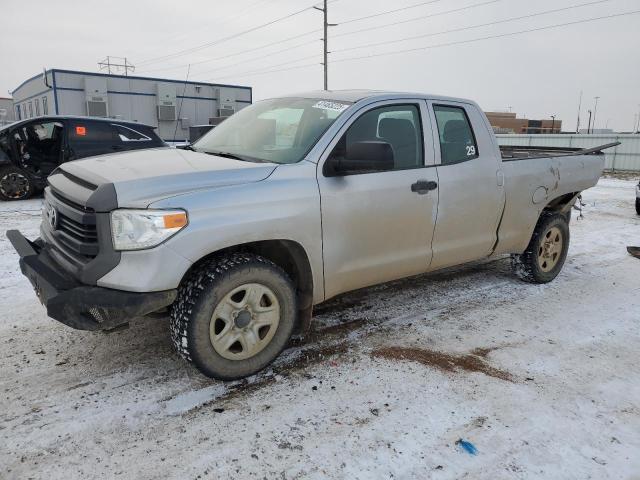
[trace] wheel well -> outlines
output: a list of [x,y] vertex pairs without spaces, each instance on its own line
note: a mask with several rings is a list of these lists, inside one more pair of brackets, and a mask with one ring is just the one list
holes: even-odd
[[266,240],[237,245],[213,252],[195,262],[182,279],[187,278],[193,269],[213,257],[237,252],[252,253],[263,257],[271,261],[284,270],[291,279],[296,290],[300,321],[300,330],[305,331],[310,324],[313,301],[313,277],[309,260],[304,248],[298,243],[290,240]]
[[547,211],[565,213],[570,210],[574,203],[580,192],[573,192],[561,196],[554,199],[546,205],[543,211]]

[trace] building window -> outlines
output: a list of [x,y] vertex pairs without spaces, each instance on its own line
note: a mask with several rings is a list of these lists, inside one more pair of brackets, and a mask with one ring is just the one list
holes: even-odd
[[21,120],[21,112],[20,105],[16,105],[15,110],[16,108],[16,118],[17,120]]
[[35,99],[34,101],[35,105],[35,112],[36,116],[40,116],[40,104],[39,99]]
[[30,102],[28,103],[29,109],[29,118],[32,118],[33,116],[33,106],[32,102]]
[[42,101],[43,115],[48,115],[48,100],[46,96],[44,97],[42,97]]

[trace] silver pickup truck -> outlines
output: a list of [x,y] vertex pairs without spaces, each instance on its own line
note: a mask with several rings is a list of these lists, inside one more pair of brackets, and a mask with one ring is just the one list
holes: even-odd
[[493,256],[511,254],[515,273],[528,282],[549,283],[561,270],[568,250],[570,211],[580,192],[596,184],[604,165],[603,146],[588,150],[507,147],[501,150],[482,111],[473,101],[429,95],[362,91],[329,91],[265,100],[241,110],[187,149],[160,148],[102,156],[63,164],[49,178],[45,196],[40,239],[29,241],[16,230],[6,233],[19,254],[21,270],[29,278],[49,316],[76,329],[108,331],[138,316],[169,310],[174,347],[207,376],[230,380],[253,374],[268,365],[287,344],[290,337],[309,328],[313,306],[347,291]]

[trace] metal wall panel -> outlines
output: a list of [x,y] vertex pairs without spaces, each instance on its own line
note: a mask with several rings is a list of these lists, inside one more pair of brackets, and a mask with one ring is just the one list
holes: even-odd
[[605,170],[640,171],[640,134],[598,134],[588,135],[584,134],[576,135],[544,135],[500,134],[496,136],[500,145],[532,146],[575,148],[588,148],[619,141],[621,145],[605,151]]

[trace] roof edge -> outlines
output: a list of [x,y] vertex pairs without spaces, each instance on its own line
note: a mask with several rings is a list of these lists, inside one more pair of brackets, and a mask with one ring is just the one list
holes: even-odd
[[[103,77],[121,78],[139,80],[147,80],[163,82],[184,84],[208,86],[215,87],[238,88],[249,90],[251,93],[253,87],[240,85],[224,84],[215,83],[180,80],[152,77],[146,77],[133,75],[121,75],[92,72],[83,71],[52,68],[52,69],[45,70],[46,74],[53,73],[51,74],[60,73],[83,75]],[[43,75],[44,72],[33,76],[23,82],[16,88],[12,91],[12,95],[18,90],[28,83]]]

